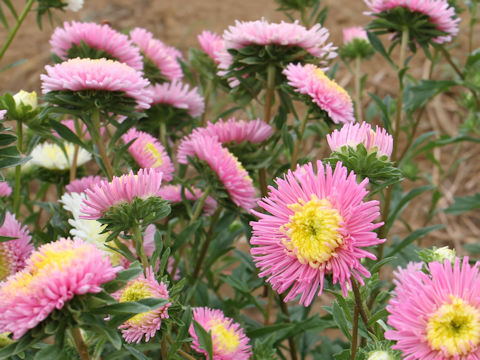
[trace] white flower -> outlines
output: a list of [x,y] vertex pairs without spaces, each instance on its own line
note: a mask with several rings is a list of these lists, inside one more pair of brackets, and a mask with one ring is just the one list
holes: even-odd
[[82,8],[84,3],[84,0],[67,0],[67,5],[65,8],[66,10],[70,10],[71,11],[76,12]]
[[370,353],[368,359],[366,360],[393,360],[393,357],[386,351],[374,351]]
[[21,90],[13,96],[15,102],[17,107],[22,103],[26,106],[28,105],[32,107],[32,110],[37,109],[38,105],[37,95],[35,91],[31,92],[23,91],[25,90]]
[[439,248],[434,248],[433,251],[433,260],[436,261],[443,263],[446,259],[453,263],[455,262],[456,254],[454,249],[451,249],[447,246]]
[[[34,165],[35,165],[52,170],[66,170],[70,168],[73,162],[75,147],[72,143],[64,143],[65,153],[58,144],[43,143],[36,146],[33,150],[30,155],[33,158],[29,161]],[[79,167],[92,159],[91,154],[81,147],[78,152],[77,165]]]

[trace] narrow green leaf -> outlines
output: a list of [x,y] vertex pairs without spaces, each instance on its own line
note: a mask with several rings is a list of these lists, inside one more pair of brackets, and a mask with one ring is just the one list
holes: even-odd
[[387,256],[390,257],[396,254],[412,243],[416,240],[420,238],[433,231],[441,229],[445,227],[444,225],[435,225],[427,227],[426,227],[419,229],[416,230],[411,233],[405,238],[396,246],[389,252]]
[[201,348],[207,351],[208,357],[209,359],[213,359],[213,346],[212,341],[211,332],[208,332],[196,321],[193,322],[195,332],[198,337],[199,341],[199,344]]

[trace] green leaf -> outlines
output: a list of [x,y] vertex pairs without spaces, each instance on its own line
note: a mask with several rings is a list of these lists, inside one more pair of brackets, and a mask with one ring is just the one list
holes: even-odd
[[86,148],[85,144],[81,141],[79,137],[67,127],[61,123],[57,121],[53,120],[49,120],[51,121],[49,122],[51,126],[61,137],[69,142],[73,143],[82,147],[86,149]]
[[468,211],[474,210],[480,208],[480,193],[476,193],[476,194],[463,197],[455,197],[454,202],[451,206],[445,209],[444,212],[449,214],[458,215]]
[[394,69],[397,69],[397,67],[392,61],[385,48],[380,40],[375,33],[371,32],[367,32],[368,39],[373,48],[383,56],[390,64]]
[[200,348],[204,349],[207,353],[209,359],[213,359],[213,347],[211,333],[212,332],[208,332],[196,321],[193,322],[195,332],[198,337],[199,341]]
[[396,246],[389,252],[387,256],[390,257],[394,255],[399,252],[412,243],[416,240],[420,238],[433,231],[444,228],[446,226],[442,225],[434,225],[432,226],[426,227],[419,229],[416,230],[409,234],[407,237],[400,241],[400,243]]
[[45,347],[39,351],[37,353],[33,359],[34,360],[45,360],[58,359],[60,358],[60,354],[63,350],[56,345],[51,345],[46,347]]
[[137,314],[147,312],[158,308],[168,303],[168,299],[152,298],[147,298],[132,302],[126,302],[109,305],[96,308],[89,310],[93,313],[102,314],[108,314],[112,315],[117,314]]
[[334,320],[344,335],[351,341],[351,336],[347,319],[347,317],[343,309],[336,300],[333,304],[332,314]]

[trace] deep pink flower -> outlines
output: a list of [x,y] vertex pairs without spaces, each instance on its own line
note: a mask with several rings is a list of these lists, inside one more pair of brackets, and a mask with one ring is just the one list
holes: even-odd
[[0,196],[5,196],[7,197],[11,195],[12,191],[12,190],[8,183],[4,181],[0,181]]
[[[154,310],[148,312],[137,314],[119,326],[125,341],[129,343],[134,342],[139,343],[145,334],[145,341],[148,342],[160,328],[162,319],[168,318],[168,309],[172,303],[168,303]],[[120,303],[125,302],[136,301],[147,298],[169,299],[169,295],[167,287],[163,282],[158,282],[155,278],[152,268],[146,268],[146,275],[142,274],[137,278],[128,282],[126,286],[112,295]]]
[[224,46],[222,38],[218,34],[208,31],[203,31],[197,38],[203,50],[217,65],[220,63],[219,54],[224,50]]
[[85,23],[72,21],[72,23],[64,22],[64,28],[57,27],[54,32],[50,40],[52,48],[52,52],[64,60],[68,59],[68,51],[75,45],[79,46],[83,43],[94,49],[104,51],[112,59],[126,64],[136,70],[143,70],[143,61],[139,49],[133,45],[132,41],[127,36],[116,31],[106,24],[102,25],[94,23]]
[[209,358],[207,351],[201,348],[198,336],[192,323],[190,326],[189,333],[193,339],[192,348],[206,356],[207,360],[248,360],[252,354],[251,347],[249,341],[240,325],[224,315],[223,311],[204,307],[203,308],[193,308],[193,319],[199,323],[207,332],[211,332],[213,349],[212,359]]
[[345,28],[342,30],[343,34],[343,40],[344,44],[346,44],[354,40],[355,39],[362,39],[368,41],[368,38],[367,33],[365,29],[359,26],[354,27]]
[[180,64],[176,58],[183,58],[182,54],[176,49],[166,45],[158,39],[153,38],[153,34],[142,28],[135,28],[130,33],[130,37],[134,43],[138,46],[145,57],[147,58],[157,66],[161,73],[171,81],[178,80],[183,77],[183,72]]
[[[166,185],[161,187],[159,193],[162,198],[174,204],[182,202],[182,187],[179,185]],[[207,195],[204,206],[204,213],[207,215],[212,215],[217,207],[217,202],[211,197]],[[199,199],[203,196],[203,190],[196,188],[192,188],[193,194],[188,189],[184,189],[185,198],[191,201],[195,201]]]
[[266,277],[272,288],[281,293],[288,291],[285,301],[289,301],[301,294],[300,305],[309,306],[316,294],[320,295],[323,290],[325,275],[332,275],[334,283],[339,283],[345,297],[353,277],[363,284],[362,276],[369,277],[370,273],[359,261],[364,258],[376,259],[374,255],[362,248],[379,244],[385,241],[378,238],[374,230],[383,224],[372,222],[380,215],[378,201],[362,201],[367,194],[368,178],[357,185],[355,174],[338,163],[334,171],[328,164],[324,167],[321,161],[317,161],[317,169],[315,173],[312,163],[299,167],[294,172],[290,171],[282,178],[276,178],[277,188],[269,186],[269,195],[257,203],[269,213],[253,212],[260,219],[250,223],[253,229],[251,253],[257,266],[260,270],[259,276]]
[[141,73],[137,71],[125,64],[115,61],[103,59],[83,59],[77,58],[68,60],[62,63],[51,66],[47,65],[45,68],[48,74],[41,74],[42,86],[42,90],[44,94],[54,91],[73,91],[92,90],[116,92],[124,92],[126,96],[134,99],[137,103],[139,109],[148,109],[152,100],[150,92],[147,88],[149,81],[143,78]]
[[406,360],[480,360],[480,284],[479,263],[470,266],[467,256],[462,261],[458,257],[453,265],[448,259],[443,263],[435,262],[428,264],[429,274],[422,271],[422,264],[410,263],[406,269],[399,268],[395,274],[395,281],[396,288],[387,308],[389,312],[388,323],[393,329],[385,332],[385,337],[396,342],[391,348],[403,351],[402,358]]
[[141,168],[153,168],[163,173],[163,180],[168,181],[172,180],[175,169],[165,149],[161,143],[148,133],[131,128],[127,133],[122,136],[122,140],[127,144],[134,139],[133,143],[129,146],[128,151],[139,165]]
[[331,80],[325,75],[323,71],[314,65],[310,64],[305,65],[297,64],[289,64],[283,72],[287,76],[288,84],[294,88],[296,92],[309,96],[314,103],[322,110],[326,112],[330,118],[335,123],[347,123],[355,121],[354,114],[353,103],[346,90],[339,86],[335,81]]
[[11,213],[7,212],[6,211],[4,223],[0,227],[0,236],[8,236],[16,239],[3,242],[0,242],[0,282],[4,280],[9,276],[19,271],[25,267],[25,262],[30,255],[34,248],[31,242],[31,236],[26,226],[22,226]]
[[95,175],[96,176],[91,176],[83,177],[79,179],[76,179],[71,182],[65,187],[67,193],[81,193],[85,191],[87,189],[92,187],[92,186],[108,180],[107,178],[101,176]]
[[143,199],[159,196],[159,191],[162,179],[162,173],[154,169],[140,169],[136,175],[132,171],[128,174],[118,177],[114,176],[111,182],[102,182],[91,187],[84,191],[88,198],[84,202],[81,210],[84,215],[79,218],[95,220],[100,218],[112,207],[126,202],[131,203],[135,197]]
[[204,131],[212,136],[216,136],[221,143],[227,143],[232,142],[239,143],[243,142],[260,143],[264,141],[272,135],[274,131],[272,127],[260,119],[250,121],[240,120],[236,120],[235,118],[231,118],[224,122],[221,118],[215,123],[208,122],[206,129],[197,129],[200,131]]
[[13,338],[18,339],[45,319],[56,309],[62,309],[66,303],[76,295],[83,295],[89,293],[97,293],[102,291],[101,284],[113,280],[120,268],[114,268],[107,256],[93,244],[87,244],[80,240],[61,239],[54,242],[43,245],[31,254],[24,269],[11,276],[4,282],[0,284],[0,333],[9,332],[13,333]]
[[180,144],[178,151],[178,162],[184,164],[188,164],[187,156],[196,156],[201,160],[205,161],[217,175],[235,204],[249,211],[255,207],[256,200],[255,195],[255,190],[252,180],[237,158],[221,145],[217,138],[195,130],[191,135],[184,138]]
[[177,81],[170,83],[155,84],[151,87],[153,98],[152,106],[164,104],[173,106],[173,107],[186,110],[189,115],[193,117],[198,117],[204,112],[205,106],[203,97],[198,93],[198,89],[196,87],[190,90],[188,85]]

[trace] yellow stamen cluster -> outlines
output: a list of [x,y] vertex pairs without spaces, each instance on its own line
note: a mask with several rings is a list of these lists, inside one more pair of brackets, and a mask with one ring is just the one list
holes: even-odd
[[[152,292],[147,284],[141,281],[137,281],[127,286],[121,295],[119,301],[120,303],[127,302],[133,302],[154,296]],[[128,320],[129,323],[138,324],[142,323],[144,318],[154,310],[142,313],[141,313],[134,316]]]
[[151,167],[158,167],[162,165],[163,163],[162,155],[161,154],[158,150],[153,143],[149,142],[145,145],[144,150],[152,156],[156,161]]
[[318,268],[323,263],[327,261],[333,256],[335,256],[335,251],[343,242],[343,237],[339,230],[343,219],[338,210],[333,208],[330,202],[326,199],[319,199],[313,194],[311,200],[307,202],[301,200],[297,203],[291,205],[288,207],[296,212],[290,216],[290,222],[280,228],[288,237],[282,241],[288,253],[295,255],[302,264],[308,263],[311,267]]
[[324,82],[325,82],[326,86],[331,89],[337,93],[346,100],[351,101],[351,99],[347,91],[333,80],[328,78],[324,72],[320,69],[316,69],[313,74],[319,79]]
[[210,321],[210,330],[215,338],[216,339],[215,343],[216,347],[220,349],[223,352],[231,353],[237,350],[240,343],[240,339],[238,335],[233,329],[226,328],[228,324],[224,321],[217,319]]
[[480,344],[480,310],[472,306],[461,299],[451,296],[451,303],[446,303],[439,307],[433,314],[428,321],[427,328],[427,339],[432,349],[437,350],[445,351],[451,356],[464,355],[469,353],[472,348]]

